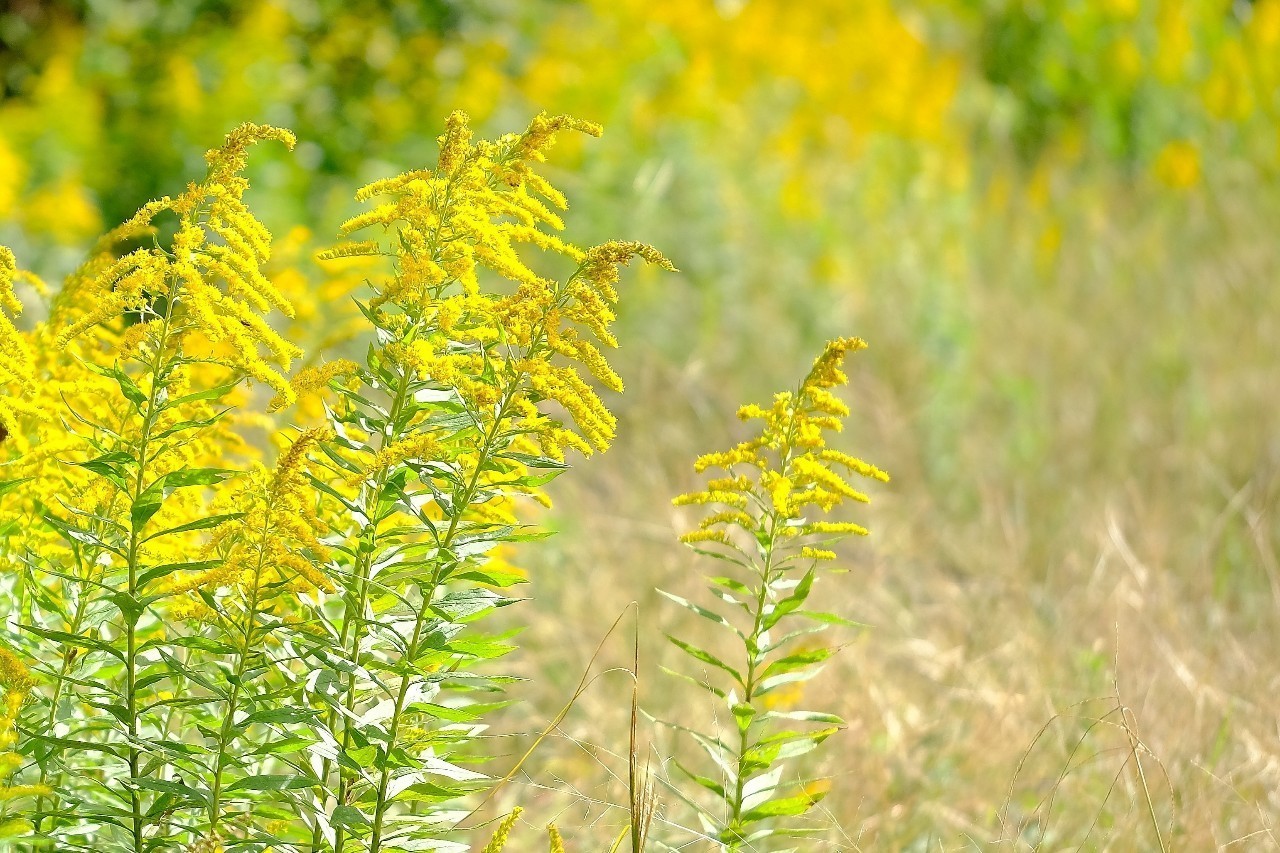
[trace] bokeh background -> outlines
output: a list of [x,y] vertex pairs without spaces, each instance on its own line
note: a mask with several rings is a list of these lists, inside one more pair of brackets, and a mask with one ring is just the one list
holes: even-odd
[[[872,345],[852,362],[854,418],[843,445],[893,473],[862,518],[874,535],[848,550],[822,593],[833,607],[866,624],[818,680],[780,701],[840,712],[850,723],[816,761],[832,791],[812,820],[827,833],[812,849],[931,850],[980,848],[1262,850],[1280,847],[1280,525],[1280,1],[1206,0],[231,0],[12,0],[0,5],[0,240],[51,281],[72,269],[99,233],[202,172],[201,153],[245,119],[292,127],[302,140],[293,155],[255,155],[251,200],[278,238],[276,280],[309,302],[293,330],[317,360],[344,338],[355,271],[324,271],[311,257],[349,213],[356,184],[432,162],[445,115],[461,107],[486,134],[521,129],[540,108],[604,123],[603,140],[565,139],[552,157],[551,176],[570,196],[569,236],[581,244],[622,236],[657,244],[683,272],[629,274],[622,312],[620,443],[553,486],[555,540],[521,556],[534,581],[514,622],[530,624],[514,667],[530,678],[493,737],[494,769],[503,769],[570,695],[596,644],[631,601],[640,603],[644,703],[653,713],[714,727],[719,712],[657,669],[685,665],[660,637],[689,614],[662,604],[653,587],[698,596],[703,565],[674,539],[683,522],[668,499],[693,485],[692,456],[736,440],[735,406],[792,385],[828,336],[858,334]],[[527,824],[558,820],[576,850],[603,849],[622,823],[630,684],[615,672],[596,681],[500,800],[525,804]],[[691,843],[678,799],[667,796],[656,835]],[[629,627],[606,643],[598,668],[628,660]],[[658,760],[683,747],[660,727],[642,726]]]

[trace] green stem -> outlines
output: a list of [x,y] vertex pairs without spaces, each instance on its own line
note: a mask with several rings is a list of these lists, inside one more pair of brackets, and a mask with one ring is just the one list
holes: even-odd
[[[768,532],[764,548],[764,561],[760,571],[760,584],[755,601],[753,625],[751,632],[745,643],[747,654],[747,673],[745,681],[743,703],[754,707],[757,671],[758,666],[762,659],[759,649],[760,636],[763,631],[764,610],[768,599],[776,541],[777,513],[770,512],[768,516]],[[746,767],[745,756],[750,746],[750,729],[755,715],[747,726],[739,728],[739,745],[737,750],[734,795],[730,805],[732,813],[729,825],[733,836],[729,841],[731,850],[736,850],[741,839],[739,824],[743,811]]]
[[[763,562],[760,568],[760,585],[756,595],[751,634],[744,641],[747,658],[747,672],[744,687],[743,703],[754,707],[756,696],[758,668],[764,657],[760,652],[759,646],[774,567],[774,560],[778,539],[778,525],[784,519],[773,509],[769,509],[765,517],[766,536],[763,546]],[[746,775],[746,753],[751,748],[750,731],[755,719],[754,713],[747,725],[739,729],[739,743],[736,758],[734,796],[729,804],[732,812],[729,827],[732,836],[728,840],[729,850],[738,850],[743,841],[740,823],[744,810]],[[803,382],[793,397],[793,410],[780,450],[780,474],[785,477],[790,466],[797,416],[802,405]]]
[[[363,508],[367,522],[368,547],[361,543],[354,572],[356,593],[354,605],[345,609],[340,634],[340,642],[353,664],[357,662],[364,633],[360,629],[367,603],[372,556],[375,552],[378,533],[377,505],[389,473],[384,469],[376,475],[373,486],[361,491],[366,497]],[[411,376],[409,370],[403,370],[389,414],[385,433],[380,438],[379,450],[391,443],[404,425],[399,423],[406,401]],[[357,703],[355,672],[348,674],[344,703],[342,751],[349,749],[351,744],[350,720]],[[349,791],[347,778],[339,771],[337,805],[345,805]],[[338,827],[335,832],[335,853],[343,853],[346,841],[344,828]],[[337,710],[330,710],[328,721],[330,732],[337,726],[339,716]],[[320,830],[318,825],[313,832],[312,846],[314,850],[320,850]],[[322,778],[327,778],[332,769],[333,762],[325,761]],[[352,636],[348,647],[348,633]]]
[[219,735],[218,752],[213,777],[210,801],[210,835],[216,834],[221,815],[222,780],[230,743],[233,738],[234,719],[237,712],[240,692],[253,644],[254,629],[261,592],[261,575],[264,567],[266,554],[266,543],[271,534],[269,512],[263,524],[254,574],[254,583],[245,614],[241,646],[237,653],[235,676],[227,702],[226,714]]
[[[128,761],[130,773],[133,845],[136,852],[142,852],[144,818],[142,813],[141,798],[135,782],[141,777],[140,759],[142,755],[136,745],[138,737],[138,701],[136,683],[137,631],[136,631],[137,614],[131,617],[126,615],[126,720],[129,739]],[[173,306],[178,282],[171,277],[162,322],[162,327],[158,337],[153,360],[149,368],[151,382],[145,409],[141,434],[138,445],[138,469],[130,504],[131,510],[146,487],[147,451],[157,415],[158,394],[161,386],[160,377],[171,330]],[[131,601],[136,601],[138,590],[137,578],[141,541],[140,537],[141,529],[137,524],[131,524],[127,558],[128,579],[126,592]]]
[[[53,690],[49,711],[44,724],[44,733],[52,732],[56,719],[57,707],[60,701],[65,681],[76,656],[76,648],[72,647],[63,652],[60,669]],[[82,588],[78,597],[72,621],[68,625],[68,633],[79,636],[86,608],[87,596]],[[36,800],[35,811],[36,815],[33,823],[36,834],[40,832],[45,816],[42,814],[46,797],[42,795]],[[38,782],[41,787],[48,783],[48,765],[42,767]],[[52,806],[56,806],[56,793],[49,797]]]
[[[390,756],[396,744],[398,729],[412,679],[406,674],[401,679],[389,725],[374,813],[369,853],[377,853],[381,850],[384,819],[389,806],[388,793],[391,771]],[[490,428],[483,441],[473,474],[459,501],[452,505],[457,508],[450,520],[450,524],[438,547],[440,552],[446,552],[456,534],[463,515],[471,503],[479,484],[480,475],[491,453],[511,401],[524,375],[520,374],[507,392]],[[422,597],[410,642],[407,647],[406,658],[410,664],[417,658],[423,629],[436,593],[446,578],[445,571],[446,563],[442,560],[436,567]]]
[[[74,548],[76,561],[81,570],[74,615],[67,624],[68,634],[79,636],[85,618],[90,592],[93,586],[99,584],[105,572],[105,568],[94,569],[98,566],[97,560],[89,559],[78,546]],[[44,724],[44,732],[52,732],[56,721],[57,708],[63,692],[68,674],[77,657],[77,649],[73,647],[64,651],[51,698],[49,711]],[[40,834],[46,815],[42,813],[46,796],[42,795],[36,800],[33,824],[35,833]],[[128,418],[126,412],[121,414],[114,431],[117,436],[124,433]],[[47,763],[41,770],[37,785],[46,786],[49,780],[49,769]],[[56,807],[58,800],[56,791],[48,797],[51,807]],[[100,522],[94,521],[94,533],[102,534]],[[27,621],[32,621],[28,614]]]

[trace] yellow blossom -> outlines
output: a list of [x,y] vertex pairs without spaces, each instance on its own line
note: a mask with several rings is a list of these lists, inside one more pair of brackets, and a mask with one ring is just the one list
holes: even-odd
[[1169,142],[1162,148],[1155,161],[1153,168],[1155,176],[1168,187],[1181,190],[1189,189],[1199,183],[1201,175],[1200,157],[1198,150],[1192,143],[1184,141]]
[[[133,234],[151,228],[156,217],[167,211],[178,216],[178,226],[169,249],[141,248],[97,271],[86,283],[84,299],[88,309],[80,318],[62,329],[56,341],[63,347],[92,327],[115,321],[126,312],[142,313],[144,320],[157,317],[157,309],[168,312],[168,323],[146,325],[152,344],[176,349],[206,341],[209,351],[200,355],[242,372],[275,390],[278,402],[291,402],[295,394],[285,379],[259,352],[265,348],[270,360],[286,368],[301,353],[271,328],[260,315],[274,308],[292,317],[293,308],[260,269],[270,254],[271,236],[242,202],[248,183],[240,174],[246,164],[248,146],[269,138],[293,147],[293,134],[273,127],[245,123],[228,134],[222,147],[207,151],[208,175],[175,198],[165,197],[144,205],[120,230]],[[143,347],[145,340],[130,340],[133,350]]]
[[[738,409],[740,419],[761,422],[759,435],[727,451],[700,455],[693,466],[698,473],[721,467],[728,475],[709,479],[706,489],[677,496],[673,502],[676,506],[720,504],[723,508],[702,519],[697,529],[681,537],[685,542],[722,541],[723,532],[710,529],[732,523],[753,533],[762,541],[802,540],[811,536],[866,535],[863,526],[845,522],[801,521],[809,506],[828,513],[848,500],[866,503],[870,498],[850,484],[833,466],[838,466],[854,474],[886,482],[885,472],[847,453],[826,446],[826,433],[839,432],[850,407],[828,390],[848,381],[842,367],[845,356],[866,346],[860,338],[841,338],[828,343],[796,391],[777,393],[768,409],[751,403]],[[824,560],[833,559],[834,553],[799,542],[802,557]]]
[[510,832],[523,810],[517,806],[511,813],[501,820],[490,842],[484,847],[482,853],[501,853],[506,845]]

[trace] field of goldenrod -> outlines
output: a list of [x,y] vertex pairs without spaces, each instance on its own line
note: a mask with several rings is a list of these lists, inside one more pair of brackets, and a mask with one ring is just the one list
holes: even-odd
[[1280,2],[1276,0],[385,0],[20,0],[0,8],[0,848],[18,851],[377,851],[1264,850],[1280,848],[1280,664]]

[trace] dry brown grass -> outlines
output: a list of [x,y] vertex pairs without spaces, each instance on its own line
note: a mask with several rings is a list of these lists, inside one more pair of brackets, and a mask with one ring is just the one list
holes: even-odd
[[[686,615],[659,603],[653,587],[700,595],[699,559],[677,545],[670,496],[691,486],[690,459],[733,434],[733,406],[782,386],[809,357],[819,335],[762,332],[780,317],[809,316],[816,331],[861,333],[874,348],[853,362],[856,425],[846,444],[895,475],[865,515],[873,538],[844,554],[851,572],[824,580],[824,603],[869,625],[796,701],[845,715],[849,730],[828,743],[819,761],[834,783],[818,817],[832,823],[831,849],[1262,850],[1280,847],[1280,740],[1273,699],[1278,692],[1280,435],[1280,264],[1263,195],[1245,202],[1243,183],[1165,206],[1114,184],[1091,199],[1067,196],[1063,249],[1052,263],[1035,257],[1035,213],[1014,209],[973,220],[961,239],[966,259],[939,285],[935,268],[902,261],[933,237],[870,230],[851,240],[845,259],[870,289],[817,292],[798,308],[782,295],[760,299],[736,340],[691,340],[684,365],[671,358],[671,342],[629,342],[621,367],[630,384],[618,447],[556,486],[558,539],[528,558],[536,580],[522,665],[539,667],[522,716],[551,717],[607,624],[633,600],[642,606],[645,705],[658,716],[711,721],[716,709],[655,669],[677,661],[659,634]],[[525,785],[515,795],[571,827],[579,849],[596,849],[625,824],[623,780],[628,686],[604,680],[570,716],[534,774],[537,782],[570,792],[556,796]],[[664,297],[696,314],[695,282]],[[684,825],[690,819],[667,797],[666,821]],[[694,837],[661,825],[654,833],[676,842]],[[606,653],[625,664],[628,641]],[[778,274],[776,258],[752,275]],[[657,753],[674,747],[658,732]]]

